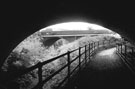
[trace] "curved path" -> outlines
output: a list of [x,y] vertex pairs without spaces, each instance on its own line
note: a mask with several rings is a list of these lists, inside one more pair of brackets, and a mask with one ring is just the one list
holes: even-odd
[[83,69],[79,76],[75,82],[74,88],[73,86],[72,89],[135,89],[135,78],[131,71],[127,68],[123,62],[116,53],[116,48],[110,48],[105,50],[97,52],[97,53],[90,61],[85,69]]

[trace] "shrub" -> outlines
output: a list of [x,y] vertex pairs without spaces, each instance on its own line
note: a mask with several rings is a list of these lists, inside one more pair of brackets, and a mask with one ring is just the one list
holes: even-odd
[[[104,36],[95,36],[93,37],[89,36],[83,37],[73,42],[69,43],[65,40],[64,39],[60,39],[57,41],[56,42],[54,47],[54,45],[49,47],[44,47],[42,42],[41,39],[42,39],[40,35],[41,34],[36,33],[35,34],[31,36],[26,39],[16,47],[13,51],[9,56],[6,61],[3,67],[4,70],[8,72],[18,71],[19,70],[27,68],[36,64],[39,62],[41,62],[45,61],[62,54],[67,52],[68,51],[73,50],[92,42],[97,41],[111,39],[115,39],[115,38]],[[20,87],[20,88],[25,89],[29,89],[29,88],[34,86],[37,84],[38,80],[37,74],[37,70],[34,70],[27,74],[22,76],[16,80],[16,83],[19,83]],[[56,71],[63,66],[67,64],[67,56],[64,56],[52,62],[47,65],[43,66],[42,71],[43,69],[43,77],[44,79],[48,76],[52,74]],[[65,69],[55,77],[48,82],[50,83],[45,84],[48,89],[53,88],[55,88],[58,84],[58,82],[62,80],[67,74],[67,69]],[[71,60],[78,55],[78,51],[75,51],[75,52],[71,54]],[[72,68],[71,70],[79,63],[76,61],[72,64],[71,68]],[[84,52],[84,49],[83,50]]]

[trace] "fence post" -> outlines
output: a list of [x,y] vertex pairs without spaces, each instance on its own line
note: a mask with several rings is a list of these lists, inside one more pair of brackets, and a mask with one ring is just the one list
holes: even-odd
[[96,43],[98,42],[95,42],[95,50],[96,48]]
[[38,80],[39,89],[43,89],[42,86],[43,86],[42,81],[42,68],[41,64],[40,66],[41,62],[37,63],[39,64],[38,71],[38,76],[39,82]]
[[86,49],[87,45],[85,45],[85,66],[87,63],[87,53]]
[[121,45],[121,55],[122,53],[122,43]]
[[95,50],[95,41],[93,44],[93,53]]
[[99,40],[98,42],[98,49],[99,47]]
[[91,43],[91,54],[93,51],[93,43]]
[[117,53],[119,51],[118,48],[118,43],[116,46]]
[[67,59],[68,63],[68,84],[70,84],[70,51],[68,51],[67,54],[67,58],[68,60]]
[[116,44],[116,52],[118,52],[118,46]]
[[120,53],[120,45],[118,43],[118,53]]
[[94,51],[94,43],[92,43],[92,54]]
[[90,52],[90,46],[91,44],[89,42],[89,61],[90,59],[91,54],[90,56],[91,53]]
[[127,46],[125,44],[125,59],[127,56]]
[[95,43],[95,50],[96,48],[96,41]]
[[81,69],[81,47],[79,47],[79,73]]
[[68,51],[67,54],[68,67],[68,84],[70,84],[70,51]]
[[133,65],[134,67],[134,61],[135,63],[134,56],[134,47],[132,47],[132,57]]

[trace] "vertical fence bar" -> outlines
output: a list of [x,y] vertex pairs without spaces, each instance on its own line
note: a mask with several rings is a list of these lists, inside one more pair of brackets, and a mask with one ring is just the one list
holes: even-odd
[[118,43],[118,53],[120,53],[120,47]]
[[119,52],[121,55],[121,44],[119,44]]
[[95,50],[96,48],[96,41],[95,43]]
[[95,50],[96,48],[96,41],[95,43]]
[[116,52],[118,52],[118,46],[116,44]]
[[98,41],[98,47],[100,47],[100,41]]
[[120,54],[121,52],[121,43],[120,45]]
[[95,46],[93,42],[93,53],[94,51],[94,46]]
[[93,44],[93,53],[95,50],[95,41]]
[[79,73],[81,69],[81,47],[79,47]]
[[[43,89],[42,86],[43,88],[42,79],[42,66],[39,66],[38,71],[38,76],[39,80],[38,81],[39,89]],[[41,63],[42,62],[37,63],[40,65]]]
[[119,49],[119,44],[115,44],[117,45],[117,50],[119,50],[118,47]]
[[116,52],[118,52],[118,45],[116,45]]
[[70,84],[70,51],[68,51],[67,54],[67,58],[68,60],[67,59],[68,63],[68,84]]
[[96,43],[98,42],[95,42],[95,50],[96,48]]
[[92,43],[92,52],[93,54],[94,47],[94,43]]
[[86,49],[87,45],[85,45],[85,66],[87,63],[87,53]]
[[92,54],[94,51],[94,43],[92,43]]
[[97,43],[96,41],[95,43],[95,49],[96,49],[98,44]]
[[89,61],[90,59],[91,54],[90,56],[91,52],[90,54],[91,49],[90,51],[90,46],[91,44],[89,42]]
[[93,43],[91,43],[91,54],[93,51]]
[[132,47],[132,56],[133,66],[135,61],[134,58],[134,47]]
[[96,48],[98,48],[98,40],[96,43]]
[[125,59],[127,56],[127,45],[125,45]]
[[118,43],[116,46],[117,48],[117,53],[119,51],[118,47]]
[[132,47],[132,57],[134,57],[134,47]]
[[122,53],[122,43],[121,45],[121,55]]
[[99,47],[99,40],[98,42],[98,49]]
[[103,47],[104,45],[104,39],[103,41]]

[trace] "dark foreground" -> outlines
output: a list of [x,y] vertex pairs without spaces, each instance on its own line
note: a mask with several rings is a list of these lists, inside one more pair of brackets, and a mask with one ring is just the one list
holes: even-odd
[[123,62],[118,56],[116,53],[116,48],[109,48],[111,49],[102,50],[104,51],[99,51],[91,60],[88,64],[87,67],[82,70],[80,74],[79,72],[79,76],[75,81],[70,84],[70,88],[68,85],[68,89],[135,89],[135,78],[133,73],[127,68]]

